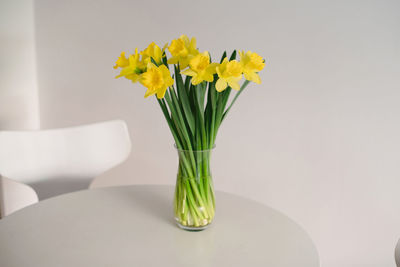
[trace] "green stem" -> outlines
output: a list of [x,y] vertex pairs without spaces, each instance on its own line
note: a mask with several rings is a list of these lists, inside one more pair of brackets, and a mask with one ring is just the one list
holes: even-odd
[[193,196],[193,194],[191,188],[191,179],[187,179],[186,177],[185,181],[187,193],[190,205],[188,206],[191,206],[194,212],[192,215],[194,217],[198,216],[199,217],[202,219],[204,219],[204,217],[199,208]]

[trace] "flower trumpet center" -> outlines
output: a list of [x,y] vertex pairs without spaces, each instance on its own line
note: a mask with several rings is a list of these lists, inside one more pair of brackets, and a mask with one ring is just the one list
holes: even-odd
[[238,77],[242,74],[242,67],[240,63],[235,60],[228,62],[226,66],[226,69],[224,74],[227,76],[231,76]]
[[164,81],[163,76],[160,70],[156,69],[148,69],[148,70],[146,73],[142,74],[142,81],[143,85],[151,90],[156,90],[160,88],[164,85]]
[[191,60],[189,64],[191,69],[197,72],[198,73],[203,71],[208,67],[209,63],[209,58],[206,56],[202,54],[199,54]]
[[263,58],[257,54],[255,53],[251,53],[251,56],[250,54],[249,59],[246,67],[249,69],[251,69],[257,71],[261,71],[264,67],[265,64]]
[[188,52],[185,46],[184,41],[180,39],[177,39],[172,41],[170,47],[169,45],[169,50],[173,56],[187,56]]

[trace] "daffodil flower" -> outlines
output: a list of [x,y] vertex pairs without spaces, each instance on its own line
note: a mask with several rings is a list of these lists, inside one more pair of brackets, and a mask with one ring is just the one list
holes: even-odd
[[163,98],[166,92],[167,88],[173,85],[174,81],[171,76],[170,72],[165,65],[161,65],[158,67],[152,63],[149,63],[147,67],[147,71],[140,76],[140,81],[147,89],[145,94],[145,98],[152,95],[156,94],[159,99]]
[[218,75],[219,79],[216,83],[216,89],[219,93],[226,89],[228,85],[232,88],[236,90],[240,90],[240,86],[238,82],[241,80],[242,76],[242,65],[237,61],[235,60],[229,61],[226,57],[221,64],[216,67],[216,71]]
[[121,54],[117,61],[116,60],[116,65],[112,67],[115,69],[119,68],[117,67],[123,68],[129,65],[129,61],[125,56],[125,52],[121,52]]
[[195,85],[199,84],[203,81],[205,81],[212,82],[214,77],[213,76],[216,72],[217,63],[210,63],[210,59],[209,54],[206,50],[205,52],[199,54],[194,57],[190,60],[189,65],[190,68],[182,71],[181,73],[186,75],[188,76],[192,76],[192,84]]
[[264,62],[263,58],[256,53],[249,51],[245,52],[243,51],[239,51],[240,57],[240,62],[243,68],[243,73],[246,80],[252,81],[260,85],[261,81],[261,80],[258,74],[257,73],[262,70],[265,66],[265,62]]
[[145,50],[140,53],[142,55],[142,59],[143,61],[146,65],[151,62],[151,57],[159,66],[162,62],[162,58],[165,48],[161,49],[158,45],[156,45],[153,41]]
[[122,68],[121,73],[114,78],[124,77],[130,80],[134,83],[138,81],[141,73],[143,72],[143,67],[141,67],[141,65],[140,60],[139,60],[140,56],[136,47],[135,54],[129,56],[128,63],[128,65]]
[[177,64],[179,63],[181,69],[185,69],[189,64],[190,60],[199,53],[199,52],[196,47],[196,39],[192,37],[191,41],[186,35],[182,35],[179,39],[176,39],[172,41],[170,46],[168,46],[168,50],[169,50],[172,56],[169,60],[168,58],[168,64]]
[[134,83],[138,81],[140,77],[140,75],[143,71],[144,70],[139,59],[140,59],[140,55],[138,54],[138,50],[136,47],[135,54],[129,56],[128,63],[115,78],[124,77],[130,80]]

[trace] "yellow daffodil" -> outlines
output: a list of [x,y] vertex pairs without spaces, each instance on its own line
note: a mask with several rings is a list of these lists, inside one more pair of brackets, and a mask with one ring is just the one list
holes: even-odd
[[216,71],[218,75],[219,79],[216,83],[216,89],[219,93],[220,92],[226,89],[228,85],[232,88],[236,90],[240,90],[240,86],[238,82],[241,80],[242,76],[242,65],[237,61],[235,60],[229,61],[226,57],[221,64],[216,67]]
[[147,67],[147,71],[141,75],[140,81],[147,89],[145,96],[146,97],[156,94],[159,99],[163,98],[168,87],[172,86],[174,82],[168,69],[164,64],[158,67],[152,63],[149,63]]
[[151,57],[159,66],[162,62],[162,58],[164,50],[165,49],[161,49],[158,45],[156,45],[153,41],[145,50],[141,52],[142,58],[142,59],[145,64],[146,65],[151,62]]
[[258,84],[262,83],[261,82],[260,78],[257,72],[261,71],[265,66],[265,63],[262,57],[256,53],[249,51],[245,52],[243,51],[239,51],[240,57],[240,62],[243,68],[243,73],[246,80],[252,81]]
[[192,37],[191,41],[186,35],[182,35],[179,39],[176,39],[172,41],[170,46],[168,46],[168,50],[169,50],[172,56],[168,61],[168,64],[175,64],[179,63],[181,69],[182,69],[186,68],[189,64],[190,60],[199,53],[199,52],[196,47],[196,39]]
[[210,63],[210,59],[209,54],[206,50],[205,52],[199,54],[194,57],[190,60],[189,65],[190,68],[183,71],[182,70],[182,74],[184,74],[188,76],[192,76],[192,84],[195,85],[199,84],[203,81],[213,82],[213,76],[216,72],[217,63]]
[[129,56],[128,65],[123,68],[118,76],[114,77],[117,78],[122,77],[122,76],[130,80],[134,83],[138,81],[140,77],[140,75],[143,71],[143,67],[139,59],[140,59],[140,55],[138,54],[138,50],[136,47],[135,54]]
[[119,68],[117,67],[123,68],[129,65],[129,61],[125,56],[125,52],[121,52],[121,55],[116,62],[116,65],[112,67],[115,69]]

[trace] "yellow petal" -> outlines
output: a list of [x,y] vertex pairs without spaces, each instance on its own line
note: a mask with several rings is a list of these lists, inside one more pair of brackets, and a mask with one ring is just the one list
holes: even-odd
[[157,92],[153,91],[152,91],[148,89],[147,90],[145,93],[144,97],[147,98],[147,97],[155,94]]
[[167,88],[168,87],[164,87],[160,89],[157,93],[157,98],[160,99],[164,98]]
[[129,67],[126,67],[122,69],[119,75],[118,75],[114,78],[118,78],[124,76],[130,75],[130,74],[134,73],[133,69]]
[[166,75],[167,73],[169,76],[170,73],[168,69],[165,65],[161,65],[158,67],[162,73]]
[[157,66],[152,63],[153,62],[148,62],[147,67],[147,69],[154,69],[152,68],[157,69]]
[[124,77],[128,79],[130,80],[134,83],[138,81],[140,76],[134,73],[133,74],[129,74]]
[[193,85],[197,85],[201,83],[203,80],[204,79],[201,79],[197,74],[195,77],[194,75],[191,81]]
[[254,72],[244,72],[244,76],[246,80],[252,81],[258,84],[262,83],[261,82],[260,78],[258,74]]
[[188,68],[189,62],[190,61],[192,57],[187,57],[185,58],[181,58],[179,61],[180,70],[181,69],[185,69],[187,66]]
[[221,92],[226,89],[227,85],[227,82],[223,79],[220,78],[216,83],[216,90],[219,92]]
[[125,52],[121,52],[121,54],[119,58],[118,59],[115,64],[117,64],[112,68],[117,69],[119,67],[123,68],[129,65],[129,61],[128,60],[125,56]]
[[181,71],[181,75],[182,74],[189,76],[196,76],[197,74],[196,72],[190,69],[186,69],[186,70]]
[[167,49],[168,45],[168,43],[167,43],[163,46],[162,51],[163,52]]
[[233,78],[229,78],[227,81],[229,86],[233,89],[237,91],[241,90],[240,89],[240,86],[238,82],[240,80],[240,76],[239,78],[235,77],[231,77]]
[[258,74],[256,73],[252,73],[251,76],[251,81],[252,81],[258,84],[261,84],[261,80]]
[[216,72],[218,76],[218,77],[222,77],[222,72],[224,71],[221,70],[221,66],[217,66],[216,68]]
[[243,73],[244,76],[246,80],[251,81],[251,72],[247,72],[247,71]]
[[168,59],[167,63],[170,64],[177,64],[178,62],[178,57],[172,57]]
[[173,85],[174,83],[174,78],[173,80],[171,76],[170,76],[166,79],[165,84],[168,88],[169,87]]
[[210,55],[208,51],[203,51],[205,52],[201,53],[202,55],[208,58],[210,57]]
[[196,44],[196,38],[193,37],[191,40],[190,44],[190,48],[193,50],[196,50],[197,49]]
[[241,61],[244,56],[244,51],[240,50],[239,51],[238,50],[239,54]]
[[203,79],[204,80],[205,80],[209,82],[212,82],[214,79],[213,73],[207,72],[205,74],[204,72]]
[[161,48],[156,45],[156,47],[154,51],[154,59],[159,65],[162,61],[162,53]]
[[209,64],[207,68],[207,72],[215,74],[213,73],[216,73],[216,68],[220,65],[217,63],[212,63],[210,64]]
[[180,39],[184,41],[186,43],[184,44],[189,44],[190,41],[189,40],[188,36],[187,36],[184,34],[180,36]]

